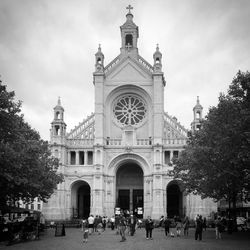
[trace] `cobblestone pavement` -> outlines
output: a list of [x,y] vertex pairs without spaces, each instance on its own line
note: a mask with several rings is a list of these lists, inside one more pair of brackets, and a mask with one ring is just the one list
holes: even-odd
[[89,240],[88,243],[82,243],[82,233],[80,229],[72,228],[66,228],[66,236],[62,237],[54,237],[54,229],[49,229],[41,236],[39,240],[19,243],[9,246],[7,246],[2,243],[0,245],[0,250],[4,249],[13,250],[17,249],[20,250],[52,250],[56,249],[65,250],[76,250],[80,249],[97,250],[164,250],[162,249],[173,250],[185,249],[192,250],[225,250],[223,249],[233,250],[250,249],[250,232],[240,232],[229,235],[226,233],[222,234],[223,240],[215,240],[215,235],[214,230],[210,229],[203,233],[203,240],[199,242],[194,240],[194,230],[190,228],[190,233],[189,237],[182,236],[173,238],[165,237],[163,229],[158,228],[153,230],[153,240],[147,240],[145,237],[145,229],[137,229],[135,236],[127,236],[127,240],[124,242],[120,242],[120,236],[115,234],[115,232],[108,229],[100,235],[95,234],[89,236]]

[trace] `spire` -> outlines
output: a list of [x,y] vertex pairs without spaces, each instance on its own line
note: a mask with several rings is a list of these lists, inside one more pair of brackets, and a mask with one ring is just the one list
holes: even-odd
[[196,110],[200,109],[201,111],[203,109],[202,105],[200,103],[199,96],[197,96],[196,104],[193,109],[193,110],[197,109]]
[[60,95],[58,98],[58,104],[56,105],[61,106],[61,104]]
[[64,111],[64,110],[61,104],[61,99],[59,95],[58,99],[57,104],[54,108],[54,110],[60,110]]

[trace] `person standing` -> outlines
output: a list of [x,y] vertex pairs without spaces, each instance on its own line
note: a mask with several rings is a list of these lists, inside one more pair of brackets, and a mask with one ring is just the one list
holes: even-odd
[[88,239],[89,232],[88,225],[88,221],[84,219],[82,221],[82,225],[83,239],[83,243],[87,243]]
[[97,214],[94,219],[94,223],[93,227],[94,225],[93,231],[96,232],[97,232],[97,226],[99,222],[99,217]]
[[215,227],[216,239],[221,239],[221,234],[223,230],[223,226],[222,221],[220,217],[218,217],[215,221]]
[[203,227],[204,231],[206,231],[207,225],[206,217],[204,217],[203,220]]
[[119,220],[119,226],[121,238],[121,241],[119,242],[123,242],[126,241],[125,232],[127,223],[126,225],[126,219],[123,213],[121,213]]
[[93,215],[90,215],[88,218],[88,224],[89,230],[89,234],[90,236],[93,232],[94,226],[94,219]]
[[115,219],[113,215],[110,219],[111,226],[111,230],[114,230],[115,226]]
[[135,232],[135,228],[136,224],[137,220],[136,222],[136,217],[132,214],[131,214],[128,223],[129,221],[130,231],[130,235],[133,236]]
[[103,216],[102,220],[102,224],[103,230],[104,232],[106,230],[106,226],[107,222],[106,216]]
[[183,223],[184,232],[184,236],[188,236],[189,230],[189,226],[190,224],[188,216],[186,216]]
[[178,217],[176,220],[176,233],[177,237],[180,237],[181,236],[181,232],[182,224],[181,219]]
[[145,222],[146,235],[146,239],[150,239],[149,238],[152,240],[153,239],[152,236],[152,231],[154,227],[154,223],[150,216],[148,216]]
[[165,232],[166,237],[169,233],[171,222],[168,218],[169,217],[165,217],[165,219],[163,223],[164,224]]
[[197,216],[196,221],[195,237],[195,239],[196,241],[199,237],[199,241],[203,240],[202,239],[202,230],[203,230],[202,228],[203,222],[201,214],[200,216]]

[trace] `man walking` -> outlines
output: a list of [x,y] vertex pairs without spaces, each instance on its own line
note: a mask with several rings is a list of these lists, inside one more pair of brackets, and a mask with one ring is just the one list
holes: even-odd
[[120,230],[121,240],[120,242],[122,242],[126,241],[125,233],[126,227],[126,219],[123,213],[121,213],[119,220],[119,226]]
[[94,216],[92,215],[91,214],[88,218],[88,224],[89,230],[89,234],[90,236],[93,232],[94,228]]
[[164,224],[165,232],[166,237],[169,233],[170,226],[171,222],[168,218],[169,217],[165,217],[165,219],[163,223]]

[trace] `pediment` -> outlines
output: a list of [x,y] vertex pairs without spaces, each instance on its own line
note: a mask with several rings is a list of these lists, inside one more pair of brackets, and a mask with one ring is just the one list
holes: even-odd
[[118,63],[107,75],[107,79],[118,81],[144,81],[148,79],[151,79],[151,72],[150,72],[145,68],[139,64],[140,63],[135,61],[130,58],[126,58],[123,62]]

